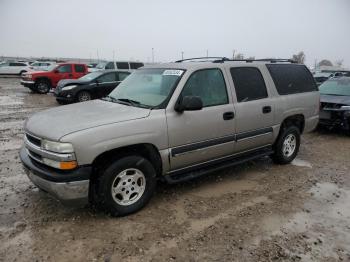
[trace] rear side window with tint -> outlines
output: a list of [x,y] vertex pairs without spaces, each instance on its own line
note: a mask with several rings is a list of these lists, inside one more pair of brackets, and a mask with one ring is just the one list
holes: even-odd
[[135,62],[136,63],[131,62],[133,63],[130,63],[130,68],[133,69],[137,69],[145,65],[143,63],[139,63]]
[[128,62],[117,62],[117,68],[120,69],[129,69],[129,65]]
[[254,100],[261,99],[268,97],[265,83],[260,71],[258,68],[250,67],[238,67],[236,68],[231,68],[230,70],[234,85],[238,102],[245,102]]
[[85,72],[85,68],[84,65],[74,65],[75,69],[76,72],[79,73],[84,73]]
[[115,73],[107,73],[109,74],[105,74],[99,77],[98,80],[101,83],[115,82],[116,81],[116,77]]
[[280,95],[284,95],[316,91],[318,90],[313,78],[313,77],[309,71],[304,65],[286,64],[268,64],[267,67],[271,75],[277,90]]

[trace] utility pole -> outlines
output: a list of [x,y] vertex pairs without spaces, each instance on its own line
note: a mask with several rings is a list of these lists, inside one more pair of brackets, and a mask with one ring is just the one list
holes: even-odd
[[154,63],[154,48],[152,46],[152,63]]
[[232,57],[233,60],[235,57],[235,50],[233,50]]
[[97,52],[97,56],[98,62],[100,62],[98,49],[96,50]]
[[183,61],[184,58],[184,51],[181,51],[181,55]]
[[208,48],[206,51],[206,56],[208,59]]

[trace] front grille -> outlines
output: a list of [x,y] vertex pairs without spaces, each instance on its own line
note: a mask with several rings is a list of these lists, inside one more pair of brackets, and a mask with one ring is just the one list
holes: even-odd
[[321,104],[321,108],[324,109],[339,109],[344,105],[342,104],[332,103],[322,102]]
[[36,160],[38,160],[38,161],[42,159],[42,156],[30,150],[28,150],[29,156],[30,156]]
[[29,142],[30,142],[35,145],[39,147],[41,146],[41,139],[40,139],[28,134],[26,134],[26,136]]

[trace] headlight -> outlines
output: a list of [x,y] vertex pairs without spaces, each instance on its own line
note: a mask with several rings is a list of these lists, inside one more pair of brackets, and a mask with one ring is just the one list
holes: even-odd
[[65,91],[70,90],[78,86],[76,85],[68,85],[70,86],[63,87],[62,90]]
[[350,110],[350,106],[343,106],[339,109],[344,110]]
[[68,143],[63,143],[50,141],[46,140],[42,140],[41,143],[41,148],[46,150],[49,151],[60,153],[73,153],[74,151],[72,144]]

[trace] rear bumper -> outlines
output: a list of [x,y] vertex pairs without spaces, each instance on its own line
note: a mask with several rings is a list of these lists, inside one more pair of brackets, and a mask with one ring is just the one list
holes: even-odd
[[55,197],[57,199],[66,204],[80,205],[84,205],[88,203],[89,187],[89,178],[91,174],[91,167],[81,167],[68,172],[64,172],[47,167],[45,167],[31,159],[27,153],[25,147],[23,147],[20,152],[20,157],[26,173],[29,179],[39,188]]
[[35,86],[35,82],[33,81],[20,80],[22,81],[20,82],[21,84],[22,85],[26,87],[33,88]]
[[306,119],[305,123],[304,132],[307,133],[312,131],[317,127],[319,120],[319,116],[317,115]]

